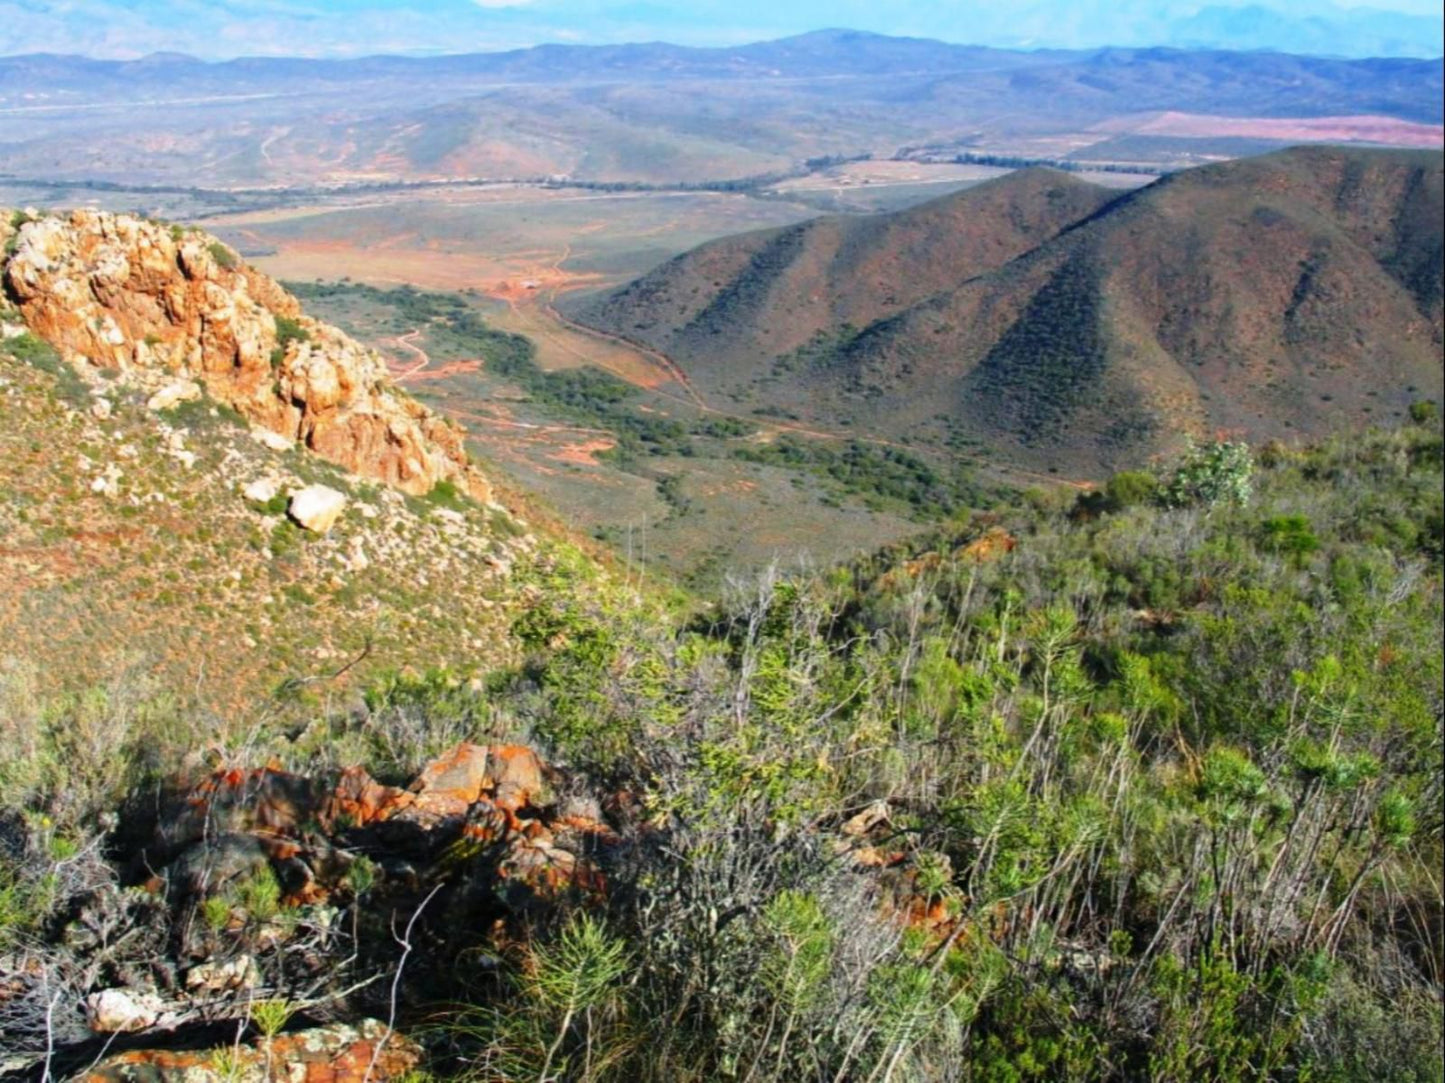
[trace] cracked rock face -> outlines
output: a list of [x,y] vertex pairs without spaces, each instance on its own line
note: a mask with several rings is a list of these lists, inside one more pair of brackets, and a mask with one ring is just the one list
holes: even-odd
[[208,235],[122,215],[84,210],[22,224],[3,272],[4,284],[33,330],[81,368],[194,379],[260,429],[297,442],[352,473],[422,496],[441,481],[450,481],[480,501],[491,498],[488,482],[467,463],[461,432],[389,385],[381,357],[335,328],[304,316],[296,299]]

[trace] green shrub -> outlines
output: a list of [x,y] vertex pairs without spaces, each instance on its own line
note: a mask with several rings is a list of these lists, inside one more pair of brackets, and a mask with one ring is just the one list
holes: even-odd
[[1209,506],[1224,504],[1246,505],[1252,495],[1253,460],[1248,444],[1223,441],[1214,441],[1201,445],[1190,445],[1162,491],[1162,500],[1168,507]]
[[294,342],[308,342],[311,338],[310,332],[296,319],[277,314],[274,318],[277,343],[271,354],[270,360],[273,369],[279,368],[285,358],[289,345]]
[[207,245],[207,249],[216,264],[228,271],[234,270],[240,266],[239,258],[232,249],[218,241],[212,241]]
[[1297,565],[1302,565],[1305,558],[1319,549],[1321,544],[1312,529],[1309,519],[1301,514],[1268,518],[1261,525],[1262,545],[1270,551],[1287,555],[1293,558]]
[[1142,471],[1125,471],[1113,475],[1107,483],[1105,491],[1111,510],[1119,510],[1148,503],[1155,499],[1158,489],[1158,481],[1152,474]]
[[54,377],[56,382],[56,393],[63,401],[78,407],[88,403],[90,396],[88,387],[75,371],[47,341],[28,331],[16,337],[0,342],[0,348],[16,359]]
[[449,479],[443,479],[436,482],[425,498],[426,503],[432,506],[462,512],[466,510],[468,503],[467,499],[455,482]]

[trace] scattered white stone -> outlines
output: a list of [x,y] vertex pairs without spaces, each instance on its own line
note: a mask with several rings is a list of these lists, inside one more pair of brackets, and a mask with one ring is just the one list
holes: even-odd
[[333,526],[347,506],[347,497],[338,491],[322,485],[314,485],[291,493],[288,506],[288,515],[300,526],[315,533],[324,534]]
[[368,520],[375,520],[381,512],[373,505],[362,503],[357,505],[358,513],[364,518]]
[[172,451],[172,457],[188,469],[194,469],[197,462],[197,457],[194,452],[187,450]]
[[262,504],[266,504],[276,496],[280,488],[280,482],[275,477],[263,477],[252,482],[244,488],[243,495],[246,499]]
[[27,327],[23,324],[5,322],[0,324],[0,339],[7,340],[18,338],[27,333]]
[[102,475],[95,478],[89,487],[93,493],[114,496],[119,492],[119,483],[123,476],[122,471],[114,463],[107,465]]
[[113,407],[110,401],[104,398],[98,398],[91,406],[90,411],[91,415],[97,419],[102,420],[108,419],[111,416]]
[[349,556],[348,563],[349,570],[353,572],[361,572],[370,567],[371,562],[367,555],[363,544],[360,538],[355,538],[353,542]]
[[463,514],[448,508],[441,508],[435,510],[434,514],[437,518],[449,524],[460,526],[464,526],[466,522],[466,518]]
[[86,998],[84,1005],[88,1025],[93,1032],[102,1034],[133,1033],[145,1030],[157,1025],[166,1014],[164,1002],[153,993],[140,993],[117,987],[94,994]]
[[176,380],[166,385],[152,395],[147,402],[147,407],[154,412],[172,408],[183,402],[199,399],[202,392],[198,384],[190,380]]
[[292,450],[295,442],[282,435],[263,428],[255,428],[251,430],[251,437],[258,443],[274,451],[283,452]]

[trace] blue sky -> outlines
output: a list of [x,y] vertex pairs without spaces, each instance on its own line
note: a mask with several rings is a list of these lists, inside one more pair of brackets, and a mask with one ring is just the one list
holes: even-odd
[[1000,46],[1196,45],[1352,54],[1440,55],[1439,0],[1369,0],[1372,8],[1346,7],[1327,0],[983,0],[691,0],[685,4],[649,0],[0,0],[0,53],[55,51],[122,57],[169,49],[214,58],[248,54],[350,56],[381,52],[426,53],[492,50],[548,42],[609,43],[658,39],[696,45],[728,45],[836,26]]

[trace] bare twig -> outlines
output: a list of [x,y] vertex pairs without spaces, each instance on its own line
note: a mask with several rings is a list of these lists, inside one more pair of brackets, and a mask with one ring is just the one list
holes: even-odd
[[415,925],[426,907],[444,885],[438,883],[421,902],[411,916],[401,937],[393,937],[402,948],[402,954],[398,961],[391,988],[390,995],[388,1020],[385,1032],[381,1039],[374,1045],[371,1058],[363,1078],[363,1083],[371,1083],[374,1070],[383,1050],[393,1035],[397,1011],[399,990],[404,968],[413,948],[411,937]]

